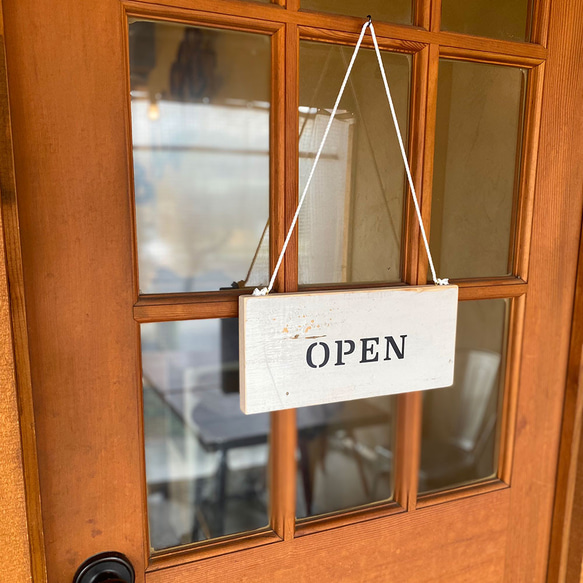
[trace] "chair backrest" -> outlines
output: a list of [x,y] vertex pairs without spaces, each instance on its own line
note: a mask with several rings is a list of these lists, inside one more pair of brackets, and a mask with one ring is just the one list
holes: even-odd
[[501,359],[500,354],[486,351],[471,350],[460,352],[456,357],[463,361],[458,364],[463,366],[463,374],[461,386],[460,406],[458,416],[459,421],[454,439],[457,445],[467,451],[473,450],[476,445],[483,427],[490,424],[485,422],[485,417],[492,394],[494,390]]

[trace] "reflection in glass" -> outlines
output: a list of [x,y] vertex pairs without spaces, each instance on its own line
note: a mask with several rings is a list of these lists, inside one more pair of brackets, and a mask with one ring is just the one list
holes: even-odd
[[391,498],[393,494],[393,426],[395,406],[395,397],[385,396],[298,409],[298,477],[296,514],[298,518],[328,513]]
[[301,0],[301,8],[336,14],[360,17],[364,20],[370,14],[375,21],[384,21],[392,23],[405,24],[412,24],[412,0],[406,0],[372,0],[366,3],[358,0]]
[[[321,283],[401,281],[401,246],[405,173],[378,65],[374,51],[362,49],[359,53],[306,198],[299,218],[299,281],[301,285]],[[349,47],[303,41],[300,45],[300,193],[305,185],[353,50]],[[383,52],[383,58],[403,136],[407,139],[411,58],[407,55]]]
[[519,167],[518,162],[521,146],[521,129],[524,106],[524,90],[526,83],[526,72],[518,68],[468,62],[441,60],[439,70],[436,131],[431,222],[431,247],[438,272],[449,278],[461,278],[503,276],[511,272],[513,233],[513,211]]
[[448,31],[500,39],[516,41],[522,41],[529,40],[530,15],[532,14],[532,0],[442,0],[441,29]]
[[496,435],[499,399],[502,393],[506,352],[508,300],[463,301],[459,305],[457,331],[454,382],[452,387],[424,392],[423,411],[422,447],[419,480],[419,493],[454,487],[462,484],[492,477],[496,474],[498,456]]
[[238,380],[238,319],[211,319],[204,320],[145,324],[141,326],[144,403],[144,420],[150,542],[153,549],[162,549],[266,526],[268,522],[266,474],[269,414],[244,416],[239,407]]
[[190,27],[170,23],[135,21],[130,24],[131,105],[140,289],[142,293],[202,291],[230,287],[235,281],[238,287],[262,284],[267,280],[268,255],[270,70],[270,38],[264,35]]

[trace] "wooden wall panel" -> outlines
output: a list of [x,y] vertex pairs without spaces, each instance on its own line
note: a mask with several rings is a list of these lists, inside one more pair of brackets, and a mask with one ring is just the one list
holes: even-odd
[[0,458],[1,462],[0,481],[0,580],[5,581],[24,582],[32,580],[27,519],[23,464],[21,448],[20,428],[16,390],[16,383],[9,297],[5,257],[4,238],[2,234],[3,221],[0,213],[0,394]]

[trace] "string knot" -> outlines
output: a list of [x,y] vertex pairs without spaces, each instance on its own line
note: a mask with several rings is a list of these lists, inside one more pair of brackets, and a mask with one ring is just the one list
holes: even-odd
[[447,278],[439,279],[441,278],[436,278],[436,285],[443,285],[441,286],[449,285],[449,279]]
[[253,296],[263,296],[267,295],[269,290],[267,289],[269,288],[265,287],[261,289],[257,288],[256,287],[252,293]]

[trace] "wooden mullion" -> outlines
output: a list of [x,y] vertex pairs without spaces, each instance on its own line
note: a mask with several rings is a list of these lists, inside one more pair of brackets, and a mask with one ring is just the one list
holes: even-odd
[[448,47],[501,55],[516,58],[532,59],[539,62],[545,60],[547,56],[547,50],[542,45],[491,39],[452,32],[441,32],[428,33],[432,37],[431,42],[439,44],[441,48]]
[[[298,98],[299,58],[299,36],[297,26],[288,24],[285,28],[285,36],[281,36],[281,44],[277,58],[282,59],[279,66],[283,72],[280,96],[285,108],[284,130],[281,155],[278,163],[285,173],[284,195],[285,203],[278,207],[278,228],[277,243],[272,250],[270,265],[273,270],[280,253],[286,233],[291,224],[297,203],[299,153],[298,148]],[[296,479],[296,463],[297,433],[295,408],[271,413],[270,481],[271,509],[271,521],[272,527],[279,537],[286,541],[293,540],[295,533]],[[297,291],[298,256],[297,227],[285,253],[282,269],[276,281],[276,289],[283,291]]]
[[533,4],[532,15],[532,20],[530,28],[530,39],[532,43],[537,43],[545,47],[547,46],[548,42],[549,19],[550,15],[550,8],[551,0],[532,0]]
[[431,17],[430,26],[430,30],[433,32],[439,32],[441,27],[442,0],[427,0],[431,2],[431,8],[430,13]]
[[499,439],[497,447],[498,451],[498,461],[497,474],[500,480],[511,485],[512,462],[513,458],[519,383],[520,361],[526,302],[526,295],[522,295],[511,300],[508,315],[508,328],[506,344],[504,348],[506,355],[506,360],[503,372],[503,378],[498,409],[498,422]]
[[495,286],[486,284],[483,286],[478,286],[470,285],[466,286],[462,285],[459,286],[459,301],[465,301],[495,299],[502,299],[515,297],[519,297],[527,292],[528,285],[524,283],[518,283],[513,285],[501,285]]
[[[274,4],[247,3],[234,0],[198,0],[196,10],[192,10],[192,0],[164,0],[164,4],[153,4],[136,0],[125,0],[124,5],[129,12],[138,16],[146,15],[159,19],[196,21],[203,25],[216,26],[246,30],[255,30],[259,32],[266,29],[275,30],[279,24],[287,23],[310,28],[350,33],[358,33],[365,19],[356,17],[297,10],[290,2],[286,10]],[[541,61],[547,58],[547,49],[541,44],[508,41],[468,35],[458,33],[438,31],[437,19],[439,11],[434,1],[431,10],[432,30],[424,30],[418,27],[380,22],[375,22],[375,30],[380,43],[385,39],[397,41],[427,44],[439,44],[440,46],[479,51],[518,59],[523,58]],[[543,18],[536,26],[544,32],[546,25]]]
[[253,18],[248,11],[235,10],[223,12],[219,10],[215,11],[210,7],[206,10],[194,10],[188,6],[182,6],[180,2],[173,2],[169,5],[150,4],[136,0],[122,0],[122,6],[128,17],[147,18],[174,23],[182,23],[188,25],[196,25],[262,34],[275,33],[285,22],[275,16],[285,11],[264,4],[263,8],[274,12],[266,14],[267,18]]
[[522,153],[520,163],[520,176],[518,189],[519,197],[519,205],[516,225],[513,273],[525,281],[528,281],[528,273],[534,204],[534,197],[540,133],[540,122],[542,105],[545,64],[544,63],[529,71],[525,104],[522,140]]
[[[415,55],[413,67],[412,96],[410,118],[409,158],[413,177],[423,214],[424,202],[426,196],[431,200],[425,187],[431,186],[426,177],[431,174],[434,125],[434,88],[436,81],[435,67],[433,63],[436,47],[428,46]],[[413,511],[416,506],[421,439],[422,393],[416,392],[397,396],[397,413],[395,455],[395,499],[401,506]],[[405,213],[403,277],[405,282],[411,284],[424,283],[425,276],[424,271],[420,268],[421,246],[420,231],[414,206],[412,203],[410,190],[407,186],[405,193]]]
[[[359,37],[360,30],[356,31],[337,30],[307,26],[299,26],[300,39],[318,42],[327,42],[335,44],[341,44],[354,47]],[[422,50],[425,45],[423,43],[393,38],[385,38],[377,37],[377,39],[380,50],[386,50],[396,52],[414,53]],[[372,38],[369,34],[365,34],[361,43],[361,47],[374,50],[374,46]],[[375,34],[376,32],[376,23],[375,25]]]
[[213,557],[248,549],[254,548],[268,544],[279,542],[280,538],[270,529],[260,529],[260,530],[203,541],[164,551],[155,552],[150,559],[146,572],[154,572],[180,565],[204,560]]
[[500,490],[508,489],[508,485],[504,482],[496,478],[486,479],[475,483],[467,484],[458,487],[436,492],[431,492],[420,495],[417,504],[417,508],[425,508],[450,502],[462,500],[462,499],[479,495],[488,494]]
[[431,12],[432,8],[431,4],[431,0],[413,0],[413,24],[424,29],[429,30],[431,25]]
[[[428,137],[427,130],[428,119],[429,87],[430,47],[426,47],[414,56],[413,63],[411,102],[409,118],[409,141],[408,156],[412,175],[420,205],[425,193],[426,181],[426,141]],[[405,182],[404,204],[405,214],[404,230],[402,239],[403,243],[403,280],[409,284],[419,284],[420,231],[409,185]]]
[[[423,166],[422,185],[419,202],[421,209],[422,218],[428,241],[430,240],[431,214],[433,184],[434,155],[436,128],[438,75],[439,69],[439,47],[431,44],[428,49],[427,94],[424,136],[425,140],[423,152]],[[417,228],[416,243],[420,251],[417,256],[417,276],[415,282],[419,284],[427,283],[428,260],[420,230]]]
[[402,513],[404,511],[403,507],[394,501],[377,503],[333,513],[328,515],[313,517],[308,517],[298,520],[296,528],[296,537],[304,536],[348,525],[383,517],[389,515]]
[[238,296],[225,297],[223,301],[196,301],[180,303],[180,302],[166,304],[166,303],[159,304],[153,303],[139,299],[133,310],[134,319],[139,323],[144,323],[185,320],[238,317]]
[[463,47],[443,45],[440,49],[441,56],[449,59],[490,64],[494,64],[518,67],[529,68],[537,67],[544,62],[544,58],[525,55],[512,55],[486,50]]

